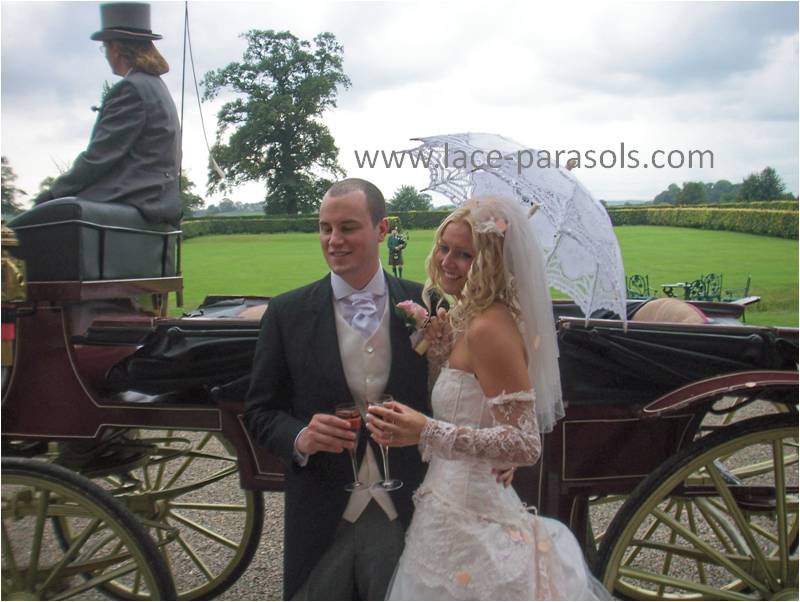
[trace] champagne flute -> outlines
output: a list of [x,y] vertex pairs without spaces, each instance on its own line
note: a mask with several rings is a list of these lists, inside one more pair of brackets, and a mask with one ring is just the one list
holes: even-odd
[[[382,457],[384,480],[374,483],[373,487],[389,491],[397,490],[403,486],[403,482],[398,479],[392,479],[389,472],[388,451],[388,446],[383,445],[379,445]],[[391,395],[380,395],[377,400],[368,401],[368,405],[383,406],[386,402],[395,401]]]
[[[335,407],[335,415],[339,418],[346,420],[349,424],[349,429],[356,434],[355,443],[357,449],[360,428],[362,421],[360,413],[355,404],[340,404]],[[358,479],[358,470],[356,462],[356,449],[348,449],[351,461],[354,478],[354,482],[345,485],[344,489],[349,492],[366,488],[366,485]]]

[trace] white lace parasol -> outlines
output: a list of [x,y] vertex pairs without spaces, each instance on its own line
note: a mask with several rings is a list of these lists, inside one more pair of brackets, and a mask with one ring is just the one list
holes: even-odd
[[[619,246],[607,211],[566,168],[552,166],[540,167],[538,152],[499,135],[482,133],[465,133],[417,138],[422,144],[410,152],[429,159],[430,184],[427,189],[442,193],[458,205],[475,196],[494,195],[512,198],[529,208],[536,208],[530,221],[544,253],[548,285],[572,297],[588,318],[597,309],[607,309],[626,319],[626,292],[622,259]],[[499,151],[492,156],[502,158],[487,164],[489,151]]]

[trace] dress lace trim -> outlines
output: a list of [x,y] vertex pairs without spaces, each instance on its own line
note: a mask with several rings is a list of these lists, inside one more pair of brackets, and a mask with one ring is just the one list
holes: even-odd
[[[423,487],[414,494],[416,511],[414,528],[419,532],[425,532],[426,537],[408,537],[404,559],[415,578],[432,587],[443,587],[456,599],[490,600],[501,590],[505,599],[562,599],[558,586],[563,576],[551,553],[555,552],[552,538],[538,518],[528,513],[520,502],[519,520],[501,520],[488,514],[483,514],[452,503],[434,491]],[[447,563],[440,562],[440,558],[449,558]],[[416,545],[424,540],[426,545]]]
[[505,466],[517,466],[534,464],[541,456],[541,441],[534,407],[535,393],[531,390],[503,394],[487,399],[495,426],[484,428],[475,428],[467,426],[459,426],[440,420],[428,418],[420,436],[419,445],[423,461],[429,461],[433,454],[448,459],[459,459],[474,458],[488,460],[495,464]]
[[428,391],[429,397],[443,367],[447,365],[448,359],[453,347],[453,335],[452,330],[447,329],[444,335],[439,339],[433,340],[426,353],[426,357],[428,362]]

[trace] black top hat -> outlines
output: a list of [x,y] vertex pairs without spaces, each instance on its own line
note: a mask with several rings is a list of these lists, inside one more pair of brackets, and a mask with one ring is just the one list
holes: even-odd
[[92,40],[103,41],[124,39],[131,40],[155,40],[162,39],[162,35],[154,34],[150,28],[150,5],[146,3],[121,2],[104,4],[100,5],[102,29],[90,36]]

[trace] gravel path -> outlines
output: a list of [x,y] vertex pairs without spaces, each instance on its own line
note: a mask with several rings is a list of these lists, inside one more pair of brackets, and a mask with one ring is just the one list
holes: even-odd
[[[240,488],[236,471],[220,479],[211,478],[223,471],[235,469],[234,460],[215,438],[203,443],[204,433],[177,433],[183,440],[182,445],[191,445],[193,449],[202,451],[197,460],[184,470],[178,466],[186,460],[182,455],[166,463],[165,481],[177,471],[180,475],[174,486],[211,479],[208,485],[180,496],[172,510],[187,522],[179,524],[174,516],[171,521],[174,526],[180,526],[181,537],[201,560],[200,564],[183,552],[179,542],[173,539],[166,546],[170,555],[170,567],[179,588],[193,587],[203,582],[201,564],[218,571],[232,560],[234,552],[239,547],[229,544],[247,540],[248,533],[244,533],[242,512],[236,508],[245,506],[245,495]],[[247,569],[228,590],[216,597],[222,600],[280,600],[282,588],[283,493],[264,493],[265,508],[263,530],[254,558]],[[593,525],[606,526],[622,502],[594,505],[591,510]],[[15,545],[18,541],[29,541],[31,526],[29,522],[16,525],[9,533]],[[741,413],[741,418],[768,412],[767,408],[751,406]],[[787,470],[788,482],[796,486],[798,481],[797,464]],[[52,535],[48,535],[44,550],[58,550]],[[152,468],[147,480],[152,483],[157,474],[157,468]],[[91,592],[92,599],[109,599],[99,592]],[[691,577],[693,567],[687,565],[684,576]],[[133,472],[137,479],[144,483],[144,475]],[[104,484],[108,489],[120,485],[112,482]],[[214,533],[210,538],[203,529],[207,527]],[[749,464],[758,458],[739,459]],[[145,432],[142,437],[159,435]],[[191,527],[192,523],[203,527]],[[4,485],[4,498],[7,491]]]
[[243,575],[238,579],[235,585],[216,599],[225,600],[280,600],[282,589],[283,551],[283,493],[265,493],[265,523],[258,549],[250,565]]

